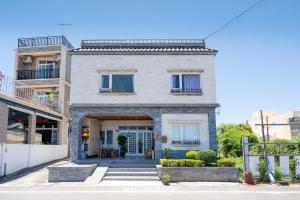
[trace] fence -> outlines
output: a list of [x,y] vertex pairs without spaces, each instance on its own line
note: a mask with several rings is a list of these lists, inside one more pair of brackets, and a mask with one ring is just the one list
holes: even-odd
[[68,149],[67,145],[47,145],[25,144],[8,144],[2,143],[0,146],[0,176],[7,175],[18,171],[22,169],[35,166],[40,164],[67,157],[68,153]]
[[[290,174],[289,169],[289,161],[291,157],[295,157],[298,161],[296,172],[299,177],[300,175],[300,153],[296,143],[271,143],[267,142],[266,144],[268,164],[269,171],[274,172],[275,170],[276,162],[275,160],[279,161],[279,167],[282,175],[287,176]],[[251,171],[254,176],[260,176],[259,169],[259,161],[261,156],[263,156],[263,143],[249,143],[247,136],[242,139],[243,152],[244,166],[244,171]]]

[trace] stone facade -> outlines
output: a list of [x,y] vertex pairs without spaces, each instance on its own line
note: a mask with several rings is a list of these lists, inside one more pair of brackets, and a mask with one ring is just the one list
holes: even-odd
[[171,179],[170,181],[173,182],[239,182],[239,169],[235,167],[162,167],[158,165],[157,168],[158,174],[160,177],[166,174],[170,175]]
[[[74,161],[80,159],[80,153],[82,140],[81,137],[81,132],[84,118],[89,114],[144,114],[152,118],[154,125],[155,149],[155,158],[157,162],[162,156],[162,149],[163,149],[160,137],[163,135],[162,130],[162,114],[167,113],[172,114],[181,114],[185,113],[196,114],[208,114],[209,130],[209,148],[215,150],[217,149],[216,134],[215,109],[216,105],[214,106],[207,106],[203,105],[193,106],[162,106],[154,105],[146,107],[138,106],[121,106],[117,107],[112,105],[107,107],[95,106],[73,106],[72,110],[73,114],[72,123],[71,146],[71,160]],[[174,151],[174,157],[181,157],[184,155],[185,151]]]
[[7,139],[7,134],[8,118],[8,108],[6,104],[1,102],[0,100],[0,112],[1,110],[0,115],[0,143],[3,142],[5,142]]

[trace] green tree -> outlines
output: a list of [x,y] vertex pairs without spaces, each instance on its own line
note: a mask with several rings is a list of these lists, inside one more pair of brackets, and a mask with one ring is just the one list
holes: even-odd
[[234,157],[238,157],[242,156],[242,137],[248,137],[249,142],[252,143],[258,142],[258,138],[253,132],[251,128],[248,124],[222,124],[218,126],[217,131],[217,138],[219,146],[219,153],[226,157],[230,157],[230,156]]

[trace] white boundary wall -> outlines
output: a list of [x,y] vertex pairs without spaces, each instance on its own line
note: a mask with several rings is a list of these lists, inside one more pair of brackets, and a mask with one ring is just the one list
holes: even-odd
[[10,144],[0,143],[0,176],[2,176],[10,174],[25,168],[32,167],[37,165],[55,160],[64,158],[68,156],[68,149],[67,145],[48,145],[26,144]]

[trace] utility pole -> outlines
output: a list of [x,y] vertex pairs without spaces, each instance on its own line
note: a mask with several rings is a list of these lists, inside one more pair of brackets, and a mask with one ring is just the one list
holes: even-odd
[[269,140],[270,139],[269,130],[269,116],[266,116],[266,121],[267,135],[267,139]]
[[261,123],[261,127],[263,139],[263,147],[264,155],[265,165],[267,172],[267,177],[269,174],[268,162],[267,153],[266,144],[265,137],[264,128],[265,128],[263,115],[263,111],[261,109],[260,111]]

